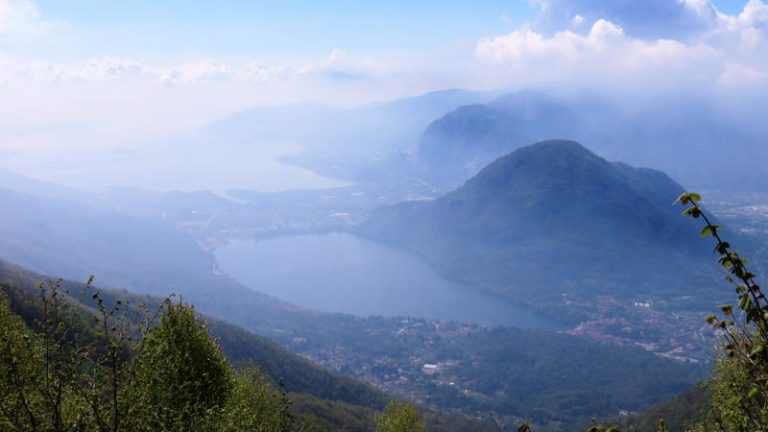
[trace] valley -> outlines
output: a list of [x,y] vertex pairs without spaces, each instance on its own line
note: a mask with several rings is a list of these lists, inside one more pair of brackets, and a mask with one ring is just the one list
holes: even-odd
[[[91,271],[109,286],[155,295],[180,294],[209,314],[270,338],[315,364],[416,402],[432,411],[492,422],[495,417],[512,424],[530,420],[555,432],[587,423],[592,415],[615,419],[647,408],[686,389],[707,376],[715,335],[704,320],[717,300],[716,275],[695,235],[669,204],[682,188],[662,173],[610,163],[574,142],[550,142],[529,146],[495,162],[454,190],[447,181],[432,182],[400,173],[335,188],[264,192],[236,189],[219,192],[159,192],[125,187],[91,195],[4,173],[13,190],[0,191],[0,197],[14,209],[0,216],[8,230],[0,243],[6,258],[42,272],[81,280]],[[766,225],[757,195],[723,201],[714,193],[711,207],[724,222],[738,227],[740,240],[758,255]],[[593,382],[604,382],[598,403],[582,401]],[[86,248],[76,247],[60,235],[62,226]],[[684,275],[650,269],[697,268]],[[685,294],[684,284],[695,288],[697,294],[672,295],[676,286]],[[105,249],[105,242],[122,244],[121,250]],[[536,397],[518,391],[535,386]],[[566,370],[580,371],[576,379]]]
[[768,0],[491,0],[479,2],[370,0],[193,2],[140,0],[125,2],[0,0],[0,432],[768,432],[768,141]]

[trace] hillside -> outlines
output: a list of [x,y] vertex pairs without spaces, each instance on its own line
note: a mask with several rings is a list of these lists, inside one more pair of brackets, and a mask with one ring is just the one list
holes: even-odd
[[[707,256],[709,249],[698,237],[695,227],[679,215],[679,211],[670,205],[683,189],[661,172],[608,162],[573,141],[545,141],[518,150],[493,162],[459,188],[434,201],[412,202],[380,209],[361,227],[360,232],[375,239],[402,245],[423,255],[444,275],[467,282],[515,302],[541,305],[544,309],[570,302],[595,301],[602,296],[626,301],[656,300],[683,309],[710,308],[720,293],[710,283],[716,273]],[[568,319],[577,320],[585,313],[572,312]]]
[[629,432],[656,432],[656,426],[659,420],[663,419],[670,432],[685,432],[689,426],[705,418],[709,409],[711,393],[706,387],[698,386],[656,405],[644,412],[631,417],[626,420],[624,428]]
[[[232,363],[239,366],[256,366],[269,377],[274,384],[282,387],[295,402],[293,409],[296,416],[304,418],[313,426],[310,430],[323,431],[366,431],[372,428],[374,417],[392,397],[366,384],[328,371],[293,353],[273,342],[220,320],[209,317],[202,317],[207,323],[210,334],[217,339],[223,352]],[[41,314],[37,290],[39,282],[52,279],[28,271],[0,260],[0,293],[10,300],[11,308],[30,326],[34,327]],[[431,414],[426,417],[436,430],[444,431],[487,430],[481,425],[464,419]],[[67,299],[83,312],[83,325],[88,326],[85,321],[91,312],[90,292],[83,293],[83,285],[64,280],[62,290],[71,294]],[[124,291],[101,291],[102,297],[109,304],[118,299],[135,304],[159,305],[161,301],[157,298],[139,295]],[[81,303],[80,298],[90,300]]]
[[[487,419],[492,412],[509,419],[530,419],[547,431],[558,431],[587,424],[592,416],[611,417],[621,409],[642,409],[663,398],[671,396],[689,387],[701,377],[701,370],[658,358],[642,351],[587,342],[574,337],[545,332],[514,329],[490,329],[454,323],[433,323],[417,320],[405,325],[401,320],[365,319],[338,316],[333,320],[317,320],[314,334],[308,329],[299,334],[312,342],[304,342],[306,354],[320,360],[332,345],[336,361],[345,361],[347,372],[374,381],[397,370],[415,369],[411,386],[392,390],[411,395],[427,406],[456,416],[432,413],[428,417],[432,431],[483,431],[485,427],[462,418],[470,414]],[[236,365],[256,365],[276,383],[281,383],[295,402],[296,414],[308,417],[323,430],[369,430],[373,417],[390,397],[370,386],[325,370],[266,339],[214,318],[205,317],[211,334],[218,339],[225,355]],[[35,294],[37,282],[48,278],[0,261],[0,291],[11,299],[12,308],[30,324],[40,315]],[[102,296],[109,304],[119,298],[133,303],[159,304],[159,299],[120,291],[104,291]],[[414,358],[446,365],[433,377],[421,374],[421,364],[412,365]],[[73,294],[72,301],[80,297],[82,285],[65,281],[62,288]],[[356,351],[354,359],[343,358]],[[368,372],[357,375],[357,368]],[[327,337],[331,342],[322,342],[321,337]],[[453,386],[444,385],[449,381],[456,382]],[[86,301],[80,307],[89,308]],[[91,299],[87,292],[82,298]]]
[[[286,391],[309,394],[324,399],[360,405],[375,409],[382,409],[389,398],[381,392],[365,384],[331,373],[271,341],[225,322],[211,317],[203,317],[208,324],[210,333],[218,339],[226,356],[236,365],[257,364],[275,383],[280,382],[284,385]],[[2,293],[10,299],[12,310],[20,315],[30,325],[38,318],[37,303],[38,305],[37,290],[40,281],[53,280],[49,277],[30,272],[0,260],[0,286]],[[158,305],[162,302],[159,298],[134,294],[126,291],[99,290],[106,302],[111,303],[117,300],[128,301],[132,304],[144,303],[153,306]],[[91,309],[90,301],[81,301],[80,298],[90,300],[93,289],[81,295],[84,285],[65,280],[61,288],[70,293],[70,300],[86,310]]]

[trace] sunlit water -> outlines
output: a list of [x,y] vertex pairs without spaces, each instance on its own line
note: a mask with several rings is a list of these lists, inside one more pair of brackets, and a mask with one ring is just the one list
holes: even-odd
[[467,286],[441,278],[418,255],[369,241],[349,234],[334,233],[326,235],[293,236],[267,240],[234,242],[218,250],[216,256],[220,269],[251,288],[288,301],[299,306],[322,311],[347,313],[357,315],[406,316],[463,321],[487,325],[499,325],[556,330],[562,328],[556,323],[481,293]]

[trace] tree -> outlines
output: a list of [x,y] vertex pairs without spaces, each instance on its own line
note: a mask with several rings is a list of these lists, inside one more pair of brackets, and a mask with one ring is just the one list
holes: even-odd
[[234,389],[218,428],[222,432],[279,432],[291,430],[293,419],[289,411],[292,404],[289,398],[282,392],[274,390],[269,380],[255,366],[244,370],[237,374]]
[[10,307],[6,299],[0,293],[0,430],[9,431],[31,431],[38,430],[44,420],[40,417],[42,400],[39,395],[41,372],[39,367],[42,363],[42,353],[32,332],[28,331],[20,318],[11,312]]
[[134,402],[141,415],[137,416],[141,424],[135,425],[136,430],[175,432],[187,432],[213,430],[216,420],[221,417],[232,394],[235,383],[234,371],[221,352],[217,343],[210,337],[204,324],[198,321],[194,308],[181,302],[177,303],[167,300],[163,304],[160,323],[149,331],[137,347],[136,376],[132,388]]
[[387,406],[383,414],[377,418],[376,432],[426,432],[426,427],[421,417],[413,405],[397,401],[392,401]]

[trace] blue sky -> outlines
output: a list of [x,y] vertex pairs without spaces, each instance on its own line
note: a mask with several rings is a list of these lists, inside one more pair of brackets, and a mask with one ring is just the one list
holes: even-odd
[[[359,54],[387,51],[420,51],[473,43],[480,37],[505,33],[536,19],[540,7],[527,0],[365,0],[343,0],[329,1],[307,0],[221,0],[217,1],[145,0],[105,1],[95,0],[39,0],[38,6],[44,18],[68,23],[73,30],[73,42],[65,51],[71,55],[90,55],[133,56],[180,59],[203,56],[290,56],[326,53],[337,48]],[[713,0],[714,5],[724,13],[734,14],[741,10],[745,2],[738,0]]]
[[80,49],[96,54],[143,55],[154,54],[179,56],[210,55],[299,55],[330,51],[337,48],[358,52],[425,49],[474,41],[480,36],[504,32],[532,19],[535,11],[526,0],[447,1],[441,0],[400,1],[316,1],[296,0],[262,1],[224,0],[214,2],[188,1],[136,1],[108,2],[89,0],[44,0],[39,2],[40,11],[47,17],[68,22],[76,29],[81,40]]

